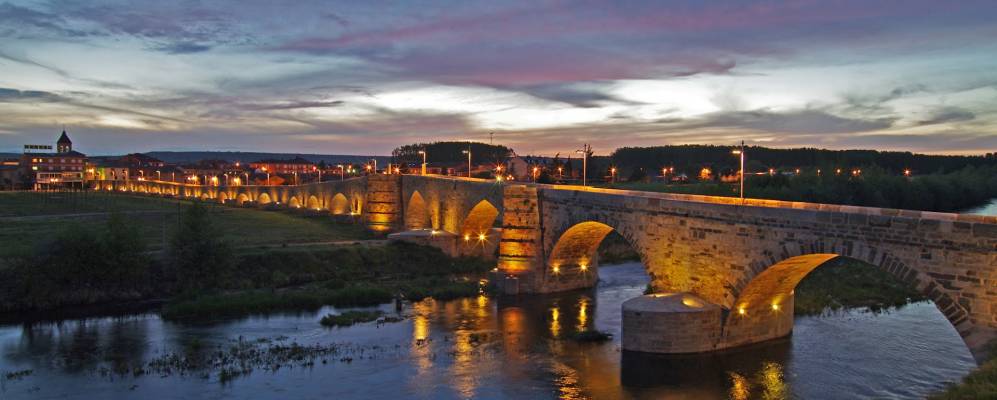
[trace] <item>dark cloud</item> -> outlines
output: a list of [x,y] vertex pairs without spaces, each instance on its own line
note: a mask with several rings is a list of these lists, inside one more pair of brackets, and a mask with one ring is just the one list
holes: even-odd
[[337,100],[335,101],[295,101],[271,104],[241,104],[237,107],[247,110],[255,111],[276,110],[288,110],[314,108],[325,108],[341,106],[346,102]]
[[631,102],[623,100],[609,94],[590,83],[574,84],[564,84],[555,83],[551,84],[543,84],[519,87],[511,87],[499,88],[505,90],[513,90],[523,92],[538,98],[570,104],[578,107],[587,108],[598,107],[606,103],[621,103],[634,104]]
[[5,88],[0,88],[0,102],[53,102],[62,100],[59,95],[49,92],[28,90],[24,91],[15,89]]
[[190,42],[175,42],[177,43],[172,43],[155,47],[156,50],[172,54],[186,54],[204,52],[210,50],[211,46]]
[[927,119],[918,122],[918,125],[932,125],[953,122],[969,121],[975,119],[976,115],[968,110],[956,107],[946,107],[936,111]]
[[850,133],[874,131],[891,127],[895,119],[889,118],[880,118],[871,120],[846,118],[830,114],[824,111],[812,109],[784,112],[774,112],[765,110],[749,111],[722,112],[710,114],[701,119],[696,125],[700,127],[716,127],[739,128],[761,131],[783,133],[835,134],[836,133]]
[[90,32],[68,28],[69,25],[66,20],[55,14],[4,2],[0,7],[0,36],[29,36],[33,33],[48,34],[53,33],[58,35],[71,37],[88,35]]

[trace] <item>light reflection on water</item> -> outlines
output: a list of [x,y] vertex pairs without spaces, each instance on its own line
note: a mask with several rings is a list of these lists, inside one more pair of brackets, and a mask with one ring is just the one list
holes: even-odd
[[[648,280],[639,264],[600,268],[600,286],[595,290],[513,299],[468,298],[449,302],[423,301],[405,309],[406,321],[380,326],[365,324],[343,329],[326,329],[317,323],[320,316],[336,310],[276,315],[197,325],[166,323],[153,314],[0,327],[0,372],[32,368],[35,373],[20,381],[4,382],[0,398],[182,398],[205,399],[228,398],[616,398],[753,399],[806,398],[916,398],[964,375],[974,364],[957,333],[930,303],[915,304],[887,314],[851,312],[825,318],[797,318],[794,337],[722,355],[673,357],[619,351],[620,308],[623,301],[641,294]],[[103,376],[99,369],[125,369],[170,352],[207,352],[235,337],[253,338],[281,336],[300,343],[341,343],[364,350],[357,360],[253,373],[223,385],[214,373],[208,380],[197,376]],[[603,344],[579,343],[565,339],[575,332],[592,328],[615,334],[613,340]],[[389,313],[394,310],[386,304],[382,309]]]

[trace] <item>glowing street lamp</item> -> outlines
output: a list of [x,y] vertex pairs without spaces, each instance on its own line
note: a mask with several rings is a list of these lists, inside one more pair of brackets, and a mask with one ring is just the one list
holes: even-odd
[[422,155],[423,159],[422,167],[421,169],[422,175],[426,175],[427,173],[427,155],[426,151],[422,150],[421,150],[417,152]]
[[156,171],[157,175],[157,180],[160,181],[161,181],[161,171],[159,170]]
[[563,180],[563,167],[560,166],[557,168],[559,176],[559,180]]
[[740,161],[740,168],[739,172],[740,178],[740,198],[743,202],[744,198],[745,178],[745,172],[744,168],[745,164],[745,153],[744,142],[742,141],[740,149],[733,150],[732,153],[733,154],[739,155]]
[[614,167],[613,166],[610,170],[611,174],[611,184],[615,183],[615,177],[617,169]]
[[261,169],[265,172],[267,177],[266,180],[266,186],[270,186],[270,173],[266,167],[261,167]]
[[910,177],[911,175],[911,170],[909,169],[905,169],[903,172],[904,176],[906,177]]
[[243,175],[245,175],[245,180],[246,184],[249,184],[250,180],[249,179],[249,174],[248,172],[244,172]]
[[576,151],[576,153],[579,153],[583,154],[583,186],[587,186],[587,160],[588,154],[591,150],[591,146],[588,144],[584,144],[582,149]]
[[337,166],[340,170],[341,180],[344,180],[345,178],[345,169],[344,165],[340,164],[337,165]]
[[538,179],[539,169],[539,167],[534,166],[533,169],[532,173],[534,182],[536,183]]

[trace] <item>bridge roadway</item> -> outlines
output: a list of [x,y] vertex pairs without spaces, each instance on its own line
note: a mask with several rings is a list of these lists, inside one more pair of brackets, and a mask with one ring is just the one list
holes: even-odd
[[[422,240],[455,255],[498,256],[494,279],[500,289],[510,294],[554,292],[594,286],[597,276],[599,243],[613,230],[621,234],[640,255],[656,293],[680,294],[691,300],[685,312],[721,310],[702,326],[676,326],[670,331],[692,344],[659,342],[637,346],[649,351],[682,352],[712,351],[780,337],[792,332],[794,287],[811,271],[830,260],[841,256],[859,259],[884,270],[931,298],[978,358],[984,356],[986,343],[997,336],[997,217],[768,200],[672,194],[436,176],[402,175],[374,175],[365,177],[294,186],[204,186],[155,181],[97,182],[97,189],[203,199],[244,206],[306,208],[331,214],[351,214],[359,217],[374,231],[408,232],[409,239]],[[624,345],[628,344],[625,320]]]

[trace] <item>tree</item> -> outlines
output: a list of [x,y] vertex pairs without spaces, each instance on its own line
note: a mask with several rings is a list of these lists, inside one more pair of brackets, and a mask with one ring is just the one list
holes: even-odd
[[212,223],[207,207],[196,201],[184,211],[181,217],[180,225],[172,241],[172,254],[177,280],[181,288],[188,290],[198,290],[209,288],[221,287],[224,280],[230,272],[234,264],[231,248],[221,238],[220,233]]
[[105,274],[112,290],[122,290],[139,291],[147,283],[149,259],[145,254],[145,244],[136,225],[128,222],[122,215],[116,213],[111,215],[107,222],[105,230],[100,237],[101,253],[101,262]]

